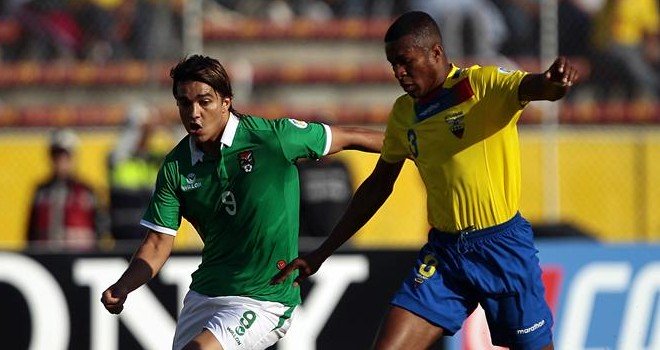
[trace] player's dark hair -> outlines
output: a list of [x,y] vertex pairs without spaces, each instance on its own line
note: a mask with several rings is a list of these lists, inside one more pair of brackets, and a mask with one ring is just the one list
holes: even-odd
[[[176,98],[176,90],[179,83],[192,81],[196,81],[204,83],[210,86],[223,97],[233,98],[233,94],[229,76],[221,63],[217,60],[208,56],[196,55],[191,55],[178,63],[170,72],[170,76],[173,81],[172,92]],[[230,111],[236,113],[232,106],[230,106]]]
[[389,28],[385,35],[384,42],[387,43],[394,42],[407,35],[412,35],[417,46],[427,48],[435,44],[442,44],[442,37],[438,26],[434,19],[427,13],[420,11],[411,11],[403,14],[396,19]]

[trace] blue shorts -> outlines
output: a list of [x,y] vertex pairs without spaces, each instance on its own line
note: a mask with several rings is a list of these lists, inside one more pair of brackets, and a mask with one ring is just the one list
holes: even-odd
[[533,240],[533,234],[530,224],[518,213],[509,221],[486,229],[460,233],[445,233],[432,229],[429,233],[429,242],[422,247],[413,270],[393,299],[391,304],[407,310],[442,328],[445,335],[454,335],[479,303],[485,311],[493,344],[521,349],[539,349],[551,343],[553,319],[551,312],[544,298],[545,292],[541,277],[542,273]]

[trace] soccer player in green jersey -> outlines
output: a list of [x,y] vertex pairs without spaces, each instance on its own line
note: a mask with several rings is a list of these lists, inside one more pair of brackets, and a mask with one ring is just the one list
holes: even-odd
[[321,263],[370,219],[389,196],[406,158],[413,159],[426,186],[428,217],[431,228],[428,243],[422,247],[414,268],[392,300],[390,310],[376,340],[376,349],[426,349],[444,335],[453,335],[479,304],[484,308],[493,343],[516,349],[552,349],[552,315],[545,300],[540,268],[530,224],[519,214],[520,182],[520,152],[518,143],[517,122],[528,101],[543,100],[553,101],[563,97],[579,75],[567,59],[560,57],[543,73],[535,74],[492,67],[459,68],[450,63],[445,55],[438,26],[428,14],[416,11],[403,14],[390,27],[385,36],[386,55],[405,94],[396,100],[389,117],[381,157],[372,173],[358,189],[345,213],[329,237],[317,250],[292,262],[274,277],[275,284],[289,279],[292,271],[299,269],[301,274],[293,281],[298,283],[319,269]]
[[121,312],[128,294],[154,277],[170,255],[174,238],[183,216],[193,225],[203,240],[202,262],[192,276],[192,282],[177,323],[173,349],[263,349],[273,344],[285,334],[290,324],[292,311],[300,302],[300,291],[290,284],[271,285],[270,278],[298,255],[299,183],[295,161],[300,158],[316,159],[349,148],[379,153],[383,138],[382,132],[359,128],[339,127],[290,119],[269,120],[239,113],[232,108],[232,91],[229,78],[223,66],[216,59],[195,55],[180,62],[170,73],[181,120],[188,134],[165,158],[158,175],[152,200],[141,222],[149,231],[124,274],[102,294],[102,302],[109,312],[116,314]]

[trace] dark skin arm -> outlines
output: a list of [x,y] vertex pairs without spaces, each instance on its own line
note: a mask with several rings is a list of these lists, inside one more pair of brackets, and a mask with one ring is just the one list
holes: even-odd
[[392,164],[379,159],[375,168],[371,174],[358,188],[344,214],[329,236],[318,249],[303,257],[299,257],[292,261],[273,278],[273,283],[282,283],[295,269],[299,270],[299,275],[293,283],[297,285],[305,279],[316,272],[324,261],[337,249],[357,232],[376,212],[382,205],[392,192],[394,184],[403,166],[403,161]]
[[329,153],[330,154],[336,153],[343,150],[357,150],[374,153],[380,153],[383,142],[383,132],[364,128],[352,127],[347,127],[331,126],[332,140],[332,144]]
[[147,235],[133,257],[128,268],[115,284],[114,284],[102,293],[101,301],[107,310],[113,314],[119,314],[123,309],[123,305],[129,293],[146,283],[158,273],[170,255],[173,246],[174,236],[149,230]]
[[519,101],[537,101],[542,100],[555,101],[563,98],[570,88],[577,80],[579,75],[576,69],[566,57],[560,56],[553,63],[544,73],[538,74],[528,74],[521,81],[518,92]]

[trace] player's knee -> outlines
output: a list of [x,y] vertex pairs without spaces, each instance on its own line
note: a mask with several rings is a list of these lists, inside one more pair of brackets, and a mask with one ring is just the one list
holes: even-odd
[[187,344],[181,349],[184,350],[223,350],[223,348],[218,344],[207,344],[205,345],[201,343],[201,342],[197,340],[193,340]]

